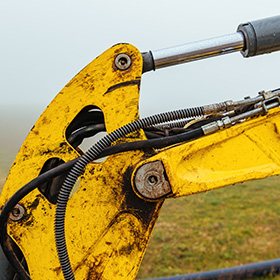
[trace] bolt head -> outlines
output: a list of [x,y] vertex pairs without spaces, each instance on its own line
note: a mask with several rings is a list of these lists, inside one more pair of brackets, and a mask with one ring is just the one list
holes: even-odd
[[167,180],[164,175],[165,171],[164,167],[161,161],[157,161],[153,162],[149,162],[144,164],[138,168],[135,174],[134,181],[135,190],[144,198],[149,200],[160,199],[164,197],[172,191],[168,181]]
[[115,66],[120,70],[126,70],[130,67],[132,62],[130,56],[127,56],[129,55],[122,53],[124,54],[120,54],[116,56],[115,61]]
[[147,180],[148,184],[152,186],[156,185],[158,181],[158,177],[156,175],[152,175],[148,177]]
[[17,204],[13,209],[10,214],[10,219],[13,221],[17,221],[21,220],[25,213],[25,209],[19,204]]

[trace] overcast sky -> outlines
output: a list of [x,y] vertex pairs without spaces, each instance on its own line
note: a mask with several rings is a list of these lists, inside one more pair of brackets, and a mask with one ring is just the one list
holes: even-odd
[[[0,0],[0,9],[0,108],[20,105],[25,114],[18,115],[11,111],[1,109],[1,128],[9,138],[8,126],[16,129],[25,118],[30,129],[38,117],[38,112],[42,111],[71,78],[98,55],[116,43],[125,42],[133,44],[141,51],[153,50],[231,33],[235,32],[240,23],[280,14],[280,0],[261,0],[197,0],[193,1],[183,0],[145,0],[139,1],[127,0],[123,1],[55,0],[42,1],[34,0]],[[159,70],[145,74],[142,81],[140,108],[141,116],[184,107],[196,106],[229,99],[239,99],[249,95],[253,96],[263,89],[271,89],[280,87],[279,70],[280,52],[249,59],[245,59],[238,53],[228,55]]]

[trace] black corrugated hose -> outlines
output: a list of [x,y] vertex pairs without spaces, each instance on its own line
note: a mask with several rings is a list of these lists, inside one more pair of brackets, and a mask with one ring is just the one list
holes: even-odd
[[[195,108],[188,112],[181,111],[166,113],[146,118],[125,126],[107,136],[114,134],[101,146],[101,153],[97,154],[100,150],[100,149],[94,154],[95,158],[112,154],[136,149],[155,148],[159,148],[181,142],[201,137],[204,134],[200,127],[191,131],[172,136],[154,139],[121,144],[116,146],[110,146],[109,142],[113,139],[118,139],[119,135],[127,134],[139,129],[149,127],[157,123],[161,123],[179,118],[186,118],[193,117],[194,112],[197,116],[203,114],[203,109],[202,108]],[[280,270],[280,259],[274,259],[272,260],[235,267],[202,272],[184,275],[150,279],[151,280],[227,280],[251,278],[258,276],[270,276],[279,274]],[[1,230],[0,238],[1,244],[4,250],[5,246],[9,247],[9,241],[6,229],[8,216],[11,210],[18,201],[36,187],[40,183],[59,174],[64,170],[66,170],[79,160],[76,159],[71,162],[66,163],[47,172],[39,176],[15,193],[4,207],[0,216],[0,232]],[[20,276],[20,279],[31,279],[27,273],[18,263],[18,260],[11,250],[5,250],[8,251],[8,258]],[[66,260],[67,258],[71,269],[66,246]],[[91,161],[91,155],[89,155],[85,160]],[[73,278],[64,278],[67,279],[75,279],[73,274]],[[66,205],[65,204],[64,215],[65,216]],[[168,114],[172,114],[170,119]],[[70,180],[74,180],[72,176]]]
[[66,208],[69,196],[76,181],[83,172],[87,164],[96,159],[97,156],[105,149],[110,146],[113,142],[130,133],[138,130],[153,126],[154,125],[176,120],[190,118],[204,115],[204,111],[203,107],[197,107],[195,108],[190,108],[169,112],[159,114],[138,120],[132,123],[130,123],[118,129],[107,135],[99,141],[93,146],[81,157],[68,174],[63,184],[58,197],[55,219],[55,235],[57,251],[62,270],[65,280],[74,280],[75,278],[71,266],[66,246],[65,231],[65,216]]
[[[22,187],[9,199],[3,208],[0,217],[0,243],[6,256],[12,267],[20,278],[23,280],[30,280],[30,277],[21,264],[13,250],[7,231],[7,222],[10,213],[18,202],[24,197],[39,186],[60,175],[70,170],[78,159],[78,158],[53,168],[44,173],[43,173]],[[153,139],[136,141],[132,142],[124,143],[106,148],[98,157],[99,158],[115,154],[134,150],[157,149],[166,147],[175,144],[195,139],[203,136],[203,132],[201,128],[196,128],[190,131],[171,136]]]

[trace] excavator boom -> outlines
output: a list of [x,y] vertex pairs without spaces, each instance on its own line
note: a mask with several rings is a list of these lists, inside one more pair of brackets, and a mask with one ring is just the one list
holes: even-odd
[[[1,212],[0,221],[0,240],[4,253],[21,279],[135,279],[164,199],[189,195],[249,180],[280,174],[280,115],[279,102],[280,90],[261,92],[258,96],[238,101],[228,101],[170,112],[140,119],[138,107],[141,79],[143,73],[160,68],[213,56],[239,51],[246,57],[280,50],[280,16],[240,25],[236,33],[208,40],[152,52],[140,53],[133,45],[119,44],[110,48],[90,63],[62,89],[42,114],[26,138],[13,164],[0,197]],[[98,134],[105,131],[107,135],[85,152],[81,145],[84,139]],[[12,276],[7,273],[7,279]]]

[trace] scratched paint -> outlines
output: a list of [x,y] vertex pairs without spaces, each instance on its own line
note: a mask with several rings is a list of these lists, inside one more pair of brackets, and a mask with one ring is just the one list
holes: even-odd
[[[93,163],[87,166],[85,172],[80,178],[80,186],[78,190],[69,200],[66,215],[66,237],[71,263],[77,279],[131,279],[135,278],[160,209],[163,202],[145,202],[134,193],[130,183],[132,167],[144,157],[143,151],[123,153],[109,157],[101,163]],[[52,158],[59,158],[66,162],[80,155],[81,151],[72,147],[68,144],[65,134],[68,126],[82,109],[88,106],[95,106],[101,109],[104,115],[106,128],[108,133],[126,124],[138,119],[139,92],[142,70],[142,56],[136,48],[127,44],[121,44],[112,47],[90,63],[68,83],[45,110],[30,132],[16,158],[7,180],[0,198],[0,205],[4,205],[8,198],[26,183],[38,176],[46,161]],[[8,232],[21,249],[26,259],[32,279],[63,279],[62,273],[56,252],[53,228],[55,207],[36,189],[20,202],[26,208],[26,214],[20,222],[8,222]],[[115,56],[120,53],[125,53],[131,56],[132,64],[126,71],[119,71],[114,64]],[[144,133],[140,131],[128,135],[122,139],[118,140],[118,143],[145,139]]]

